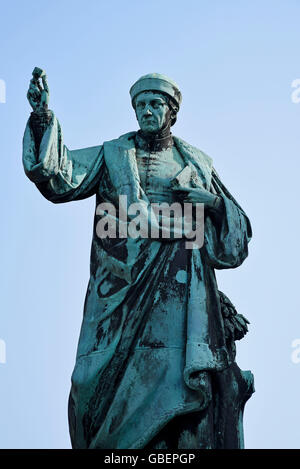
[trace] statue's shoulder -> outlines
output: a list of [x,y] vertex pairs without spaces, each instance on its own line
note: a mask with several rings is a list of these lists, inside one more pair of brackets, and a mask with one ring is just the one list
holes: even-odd
[[212,168],[213,162],[212,158],[204,152],[196,147],[188,143],[182,139],[176,136],[173,136],[173,137],[175,144],[179,151],[187,155],[191,158],[195,158],[198,162],[210,168]]
[[137,132],[136,131],[132,131],[125,134],[123,134],[117,138],[109,141],[104,142],[104,146],[111,145],[123,146],[130,145],[130,146],[134,143],[134,139]]

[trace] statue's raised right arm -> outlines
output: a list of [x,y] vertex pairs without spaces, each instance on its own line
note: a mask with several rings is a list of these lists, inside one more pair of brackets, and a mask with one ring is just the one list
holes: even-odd
[[56,203],[82,199],[94,194],[100,175],[103,159],[102,145],[78,150],[70,150],[64,145],[61,127],[53,111],[48,109],[49,97],[49,88],[46,73],[41,69],[36,67],[33,71],[27,96],[29,102],[33,110],[26,126],[23,141],[23,163],[25,172],[29,179],[34,182],[42,194],[49,200]]

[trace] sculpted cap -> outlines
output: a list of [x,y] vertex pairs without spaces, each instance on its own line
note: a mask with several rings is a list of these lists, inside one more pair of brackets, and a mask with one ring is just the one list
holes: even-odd
[[161,74],[156,73],[152,73],[143,76],[136,81],[130,89],[130,94],[132,102],[133,103],[136,96],[142,92],[149,91],[155,91],[162,92],[166,94],[172,98],[176,103],[179,109],[182,100],[182,96],[178,86],[175,82],[166,76]]

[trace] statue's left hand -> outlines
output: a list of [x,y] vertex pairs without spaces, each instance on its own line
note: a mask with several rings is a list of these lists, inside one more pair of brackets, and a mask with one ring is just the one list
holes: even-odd
[[179,187],[181,188],[172,189],[177,192],[178,192],[184,202],[197,203],[204,203],[207,207],[212,208],[214,208],[216,204],[216,199],[220,198],[205,189],[199,188],[193,188]]
[[[30,81],[30,85],[27,94],[27,98],[34,112],[40,112],[47,111],[48,107],[49,99],[49,90],[46,73],[41,69],[36,66],[32,73],[33,77]],[[40,79],[43,81],[41,86]]]

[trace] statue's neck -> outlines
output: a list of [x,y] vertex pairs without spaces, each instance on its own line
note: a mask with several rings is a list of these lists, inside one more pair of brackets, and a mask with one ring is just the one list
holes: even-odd
[[172,135],[170,131],[170,126],[162,129],[158,132],[154,134],[147,134],[139,130],[136,135],[136,143],[138,147],[146,151],[155,152],[161,151],[170,147],[173,145],[173,140]]

